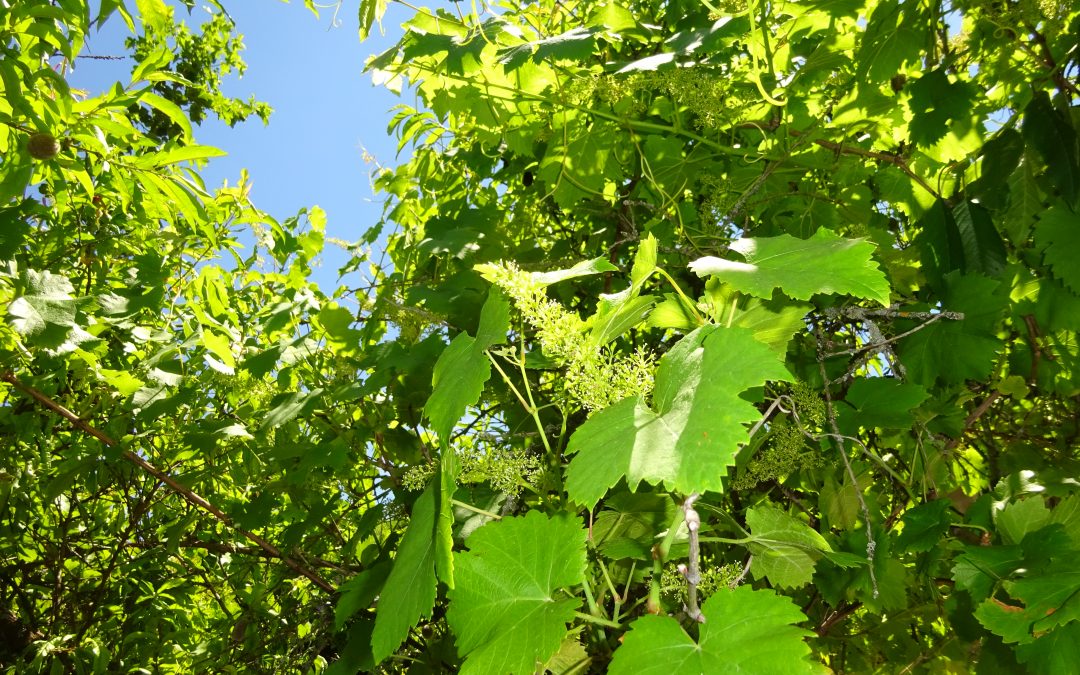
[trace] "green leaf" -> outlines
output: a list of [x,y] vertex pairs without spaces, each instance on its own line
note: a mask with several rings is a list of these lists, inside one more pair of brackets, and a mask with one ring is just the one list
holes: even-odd
[[962,320],[939,320],[900,341],[896,349],[911,381],[930,388],[938,381],[948,384],[959,384],[968,379],[980,380],[988,376],[1003,345],[997,334],[997,324],[1007,300],[998,294],[998,282],[976,275],[963,275],[953,272],[944,279],[945,289],[941,301],[942,309],[965,314]]
[[1005,579],[1024,564],[1024,554],[1020,546],[996,546],[992,547],[966,546],[963,554],[956,558],[952,573],[957,588],[968,591],[976,602],[980,602],[988,596],[996,583]]
[[1008,194],[1010,178],[1019,165],[1024,149],[1024,142],[1021,133],[1012,128],[1007,127],[1002,129],[990,140],[985,143],[981,151],[980,177],[971,187],[971,192],[978,196],[980,202],[994,208],[1005,205],[1006,201],[998,197],[1003,193]]
[[148,90],[146,90],[139,95],[139,101],[148,105],[156,109],[165,115],[182,130],[184,140],[190,140],[192,137],[192,129],[190,120],[181,108],[174,103]]
[[1080,193],[1080,153],[1077,146],[1077,134],[1071,123],[1053,106],[1046,91],[1038,90],[1024,111],[1022,131],[1025,140],[1040,153],[1046,163],[1046,176],[1070,206],[1077,204],[1077,197]]
[[450,604],[446,619],[457,637],[457,649],[465,658],[461,673],[531,673],[558,651],[580,602],[557,594],[560,589],[584,582],[586,532],[577,520],[566,515],[549,518],[537,511],[531,511],[523,517],[503,519],[480,528],[469,539],[469,551],[457,555],[456,587],[449,593]]
[[756,590],[742,586],[732,591],[719,590],[703,604],[702,612],[707,621],[699,626],[699,637],[696,642],[672,617],[647,615],[635,620],[616,651],[608,672],[614,675],[699,675],[703,673],[823,673],[824,669],[810,659],[811,651],[804,639],[813,634],[796,626],[807,619],[792,601],[768,589]]
[[371,29],[374,23],[380,21],[386,10],[387,4],[387,0],[361,0],[359,6],[359,37],[360,41],[366,40],[370,34]]
[[509,70],[516,69],[531,57],[534,62],[548,62],[565,60],[576,61],[585,61],[592,53],[596,43],[596,36],[600,31],[596,28],[578,26],[561,34],[507,48],[499,52],[499,61]]
[[1052,207],[1042,213],[1035,231],[1036,244],[1043,253],[1044,260],[1056,278],[1060,279],[1072,292],[1080,294],[1080,266],[1074,256],[1080,249],[1080,216],[1059,207]]
[[868,429],[878,428],[899,429],[908,429],[912,427],[913,417],[910,411],[925,401],[929,395],[922,386],[906,383],[890,378],[861,378],[854,381],[845,397],[845,403],[855,408],[853,412],[843,407],[839,407],[842,426],[853,431],[860,427]]
[[464,333],[459,334],[443,352],[434,366],[432,383],[433,391],[424,408],[440,441],[447,447],[452,430],[469,406],[476,404],[491,373],[491,366],[485,351],[494,345],[504,343],[510,324],[510,311],[509,302],[496,288],[492,288],[483,307],[476,338]]
[[886,0],[877,5],[869,19],[858,50],[856,64],[859,80],[879,83],[887,81],[901,71],[904,65],[916,61],[919,57],[925,34],[925,20],[909,5],[900,3],[896,0]]
[[172,23],[172,8],[167,5],[163,0],[136,0],[136,5],[138,9],[139,15],[144,25],[144,29],[152,29],[159,32],[167,32],[168,28]]
[[371,642],[375,662],[379,663],[395,651],[406,638],[410,629],[422,618],[430,617],[436,596],[435,555],[435,541],[433,536],[436,518],[435,487],[428,487],[414,503],[408,528],[398,547],[393,567],[381,592]]
[[384,585],[392,567],[389,562],[381,562],[361,572],[340,586],[338,590],[339,597],[335,610],[335,630],[340,631],[357,612],[369,606],[376,598]]
[[64,332],[73,325],[77,308],[77,300],[73,297],[74,287],[66,277],[46,271],[25,270],[20,279],[21,293],[11,302],[8,308],[9,321],[13,329],[20,334],[27,337],[33,336],[44,331],[50,326],[61,327]]
[[635,558],[641,560],[651,560],[651,552],[657,535],[667,529],[673,518],[676,506],[669,496],[651,493],[620,493],[605,499],[604,508],[597,516],[593,524],[592,542],[604,557],[615,559]]
[[800,587],[811,581],[816,563],[823,552],[831,552],[831,548],[825,539],[808,525],[780,510],[769,506],[747,509],[746,521],[751,533],[751,541],[747,546],[753,555],[751,571],[756,578],[766,577],[773,586],[792,588]]
[[730,244],[730,249],[742,255],[747,262],[736,262],[714,257],[705,257],[691,263],[690,268],[700,276],[713,276],[732,285],[735,289],[765,299],[771,298],[775,288],[779,288],[790,297],[807,300],[817,293],[847,294],[876,301],[888,306],[890,293],[888,281],[872,259],[874,245],[860,239],[844,239],[825,229],[819,229],[810,239],[801,240],[786,234],[775,237],[740,239]]
[[653,410],[640,398],[628,398],[594,415],[572,434],[566,453],[575,455],[567,470],[566,490],[576,502],[593,507],[607,490],[624,477],[632,491],[643,480],[651,484],[664,483],[668,490],[690,493],[722,490],[727,467],[733,466],[740,444],[748,440],[745,425],[758,420],[761,414],[738,394],[771,380],[791,380],[791,376],[775,354],[745,329],[707,326],[690,333],[664,355],[657,370]]
[[1074,622],[1039,638],[1028,644],[1018,646],[1016,650],[1018,660],[1027,666],[1033,675],[1077,675],[1080,671],[1080,622]]
[[902,520],[904,526],[896,542],[897,547],[902,551],[927,552],[940,545],[942,536],[946,533],[952,522],[951,511],[951,502],[946,499],[940,499],[915,507],[904,514]]
[[999,276],[1003,270],[1006,262],[1006,252],[1004,244],[993,222],[989,211],[978,203],[963,201],[952,208],[954,222],[957,228],[964,255],[964,271],[979,273],[992,277]]
[[999,529],[1006,544],[1019,544],[1027,534],[1040,529],[1048,523],[1050,518],[1050,512],[1046,507],[1041,496],[1031,496],[1009,504],[997,515],[996,524]]

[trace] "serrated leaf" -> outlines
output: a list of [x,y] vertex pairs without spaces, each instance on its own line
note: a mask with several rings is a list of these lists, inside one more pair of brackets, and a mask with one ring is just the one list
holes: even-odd
[[450,591],[447,621],[457,637],[456,646],[465,659],[460,673],[531,673],[558,651],[580,601],[556,596],[559,589],[584,582],[586,532],[579,522],[565,515],[549,518],[535,510],[522,517],[504,519],[481,527],[469,539],[470,550],[456,557],[456,587]]
[[848,390],[844,400],[853,407],[854,412],[844,407],[840,408],[842,426],[853,430],[860,426],[867,429],[877,428],[900,429],[910,429],[913,423],[913,417],[910,411],[925,401],[929,396],[924,387],[888,378],[861,378],[856,380]]
[[989,210],[977,203],[964,201],[953,207],[952,211],[954,223],[957,228],[964,255],[964,271],[984,274],[991,277],[999,276],[1004,268],[1006,261],[1006,252],[1004,244],[995,226]]
[[1025,141],[1039,152],[1046,164],[1046,174],[1052,184],[1062,195],[1069,205],[1075,205],[1080,191],[1080,154],[1077,147],[1077,135],[1071,123],[1053,105],[1047,92],[1038,89],[1024,111],[1022,133]]
[[340,586],[338,590],[339,596],[335,609],[335,630],[341,631],[355,614],[370,605],[375,599],[383,587],[392,567],[389,562],[385,561],[364,570]]
[[749,330],[738,328],[722,328],[710,325],[700,328],[685,337],[663,357],[657,370],[653,409],[639,397],[626,399],[594,415],[573,433],[566,452],[574,456],[567,470],[566,489],[574,501],[591,507],[624,476],[632,491],[643,481],[686,493],[722,490],[726,472],[747,435],[746,425],[761,418],[756,408],[738,396],[744,391],[772,380],[791,380],[791,376],[775,353],[754,338]]
[[989,594],[996,583],[1006,578],[1023,565],[1025,556],[1020,546],[996,546],[992,547],[966,546],[962,555],[958,556],[953,567],[952,576],[957,588],[968,591],[976,602],[984,600]]
[[908,511],[903,515],[902,520],[904,527],[897,540],[896,545],[902,551],[910,551],[923,552],[928,551],[939,545],[942,537],[947,531],[952,521],[951,514],[951,502],[946,499],[942,499],[923,504]]
[[380,662],[397,650],[407,636],[410,629],[423,618],[430,617],[436,596],[435,551],[434,531],[437,513],[435,489],[433,485],[423,492],[413,505],[409,526],[398,547],[393,567],[381,591],[371,643],[375,661]]
[[962,275],[955,272],[944,277],[945,289],[941,302],[943,308],[964,314],[963,320],[939,320],[900,341],[897,346],[898,353],[907,371],[910,381],[929,387],[940,381],[946,384],[959,384],[968,379],[981,380],[989,374],[1003,344],[997,333],[997,323],[1008,300],[997,294],[998,282],[976,275]]
[[1080,552],[1070,551],[1068,555],[1040,573],[1016,581],[1006,582],[1005,587],[1011,595],[1022,600],[1034,619],[1032,626],[1033,633],[1038,634],[1048,631],[1080,618],[1080,570],[1075,567],[1075,556]]
[[23,275],[21,281],[25,286],[24,292],[12,301],[8,308],[9,322],[14,330],[24,336],[32,336],[43,331],[50,326],[58,326],[66,329],[73,325],[77,307],[77,300],[73,297],[74,287],[66,277],[46,271],[26,270]]
[[800,587],[811,581],[816,562],[824,552],[832,550],[826,540],[808,525],[778,509],[766,506],[746,510],[746,521],[751,533],[751,542],[746,545],[753,555],[751,571],[755,578],[765,577],[775,586],[790,588]]
[[476,404],[491,373],[490,363],[485,351],[494,345],[504,343],[510,324],[510,309],[508,300],[496,289],[492,288],[482,310],[476,338],[464,333],[459,334],[444,351],[436,362],[433,373],[433,391],[426,404],[424,410],[441,442],[446,444],[454,426],[470,406]]
[[1027,666],[1033,675],[1075,675],[1080,672],[1080,623],[1072,623],[1039,638],[1029,644],[1019,645],[1016,650],[1018,660]]
[[672,294],[665,294],[665,299],[654,307],[650,313],[646,322],[648,326],[655,328],[690,331],[699,323],[682,299]]
[[772,298],[774,288],[779,288],[790,297],[806,301],[817,293],[844,294],[874,300],[883,305],[889,304],[890,288],[884,275],[872,259],[874,245],[860,239],[844,239],[823,228],[805,241],[785,234],[776,237],[739,239],[731,244],[730,249],[742,255],[746,262],[737,262],[714,257],[705,257],[691,263],[690,268],[699,276],[714,276],[740,291],[765,299]]
[[671,522],[676,506],[669,496],[650,493],[630,494],[624,493],[615,495],[605,500],[604,509],[597,516],[594,523],[592,540],[599,551],[606,557],[613,559],[635,558],[643,560],[651,560],[651,550],[657,535],[664,531]]
[[359,4],[359,37],[360,41],[365,41],[370,34],[372,26],[381,19],[386,10],[387,4],[387,0],[361,0]]
[[768,589],[756,590],[743,586],[731,591],[719,590],[705,602],[701,610],[707,621],[700,626],[697,642],[687,634],[675,618],[649,615],[636,619],[614,655],[609,672],[613,675],[697,675],[704,673],[821,673],[825,669],[810,660],[810,649],[804,641],[811,633],[795,625],[807,619],[792,601]]
[[1037,246],[1043,253],[1044,260],[1051,270],[1054,276],[1073,292],[1080,294],[1080,267],[1076,263],[1076,252],[1080,250],[1080,216],[1059,207],[1052,207],[1041,214],[1035,230],[1035,238]]
[[1048,524],[1050,517],[1050,512],[1046,507],[1042,498],[1038,496],[1032,496],[1009,504],[997,515],[995,522],[1006,544],[1020,544],[1026,535],[1039,529]]

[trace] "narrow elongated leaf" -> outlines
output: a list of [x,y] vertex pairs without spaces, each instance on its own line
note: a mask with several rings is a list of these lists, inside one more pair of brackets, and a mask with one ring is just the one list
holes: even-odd
[[730,249],[742,255],[746,262],[732,261],[714,257],[705,257],[691,263],[690,268],[700,276],[713,276],[732,285],[737,290],[765,299],[771,298],[774,289],[779,288],[790,297],[806,300],[819,293],[849,294],[856,297],[870,299],[885,305],[889,304],[890,287],[884,275],[872,259],[873,245],[861,239],[850,240],[842,238],[825,229],[819,229],[810,239],[801,240],[786,234],[775,237],[740,239],[731,244]]
[[743,586],[732,591],[718,590],[701,608],[706,621],[700,625],[700,636],[696,642],[673,617],[647,615],[635,620],[615,654],[609,672],[613,675],[699,675],[703,673],[822,673],[825,669],[810,660],[810,649],[804,640],[812,633],[794,625],[807,620],[792,601],[766,589],[756,590]]
[[430,616],[436,598],[435,545],[433,536],[436,514],[435,487],[428,487],[414,503],[409,526],[398,548],[393,567],[381,592],[371,644],[376,662],[380,662],[395,651],[407,637],[409,631],[421,618]]
[[991,277],[998,276],[1004,268],[1006,257],[1004,244],[994,224],[989,211],[979,204],[964,201],[953,208],[954,221],[958,231],[964,254],[964,271],[984,274]]
[[1022,131],[1024,139],[1039,152],[1046,164],[1046,175],[1053,185],[1070,205],[1074,205],[1080,192],[1080,151],[1077,146],[1077,134],[1071,123],[1054,107],[1046,91],[1037,91],[1025,109]]
[[579,522],[565,515],[550,518],[532,510],[525,517],[509,518],[485,525],[469,538],[470,551],[457,556],[456,587],[451,591],[447,620],[457,637],[456,646],[465,659],[461,673],[531,673],[558,651],[580,601],[557,596],[558,589],[579,584],[584,581],[586,532]]
[[387,4],[387,0],[361,0],[359,7],[359,39],[362,41],[366,40],[370,33],[372,27],[375,23],[380,21],[386,10]]
[[790,374],[769,347],[755,340],[749,329],[723,328],[709,325],[690,333],[664,356],[657,371],[653,409],[640,398],[625,399],[593,416],[572,435],[567,452],[575,455],[567,471],[566,487],[573,500],[591,507],[624,476],[633,491],[642,480],[652,484],[664,483],[667,489],[688,493],[722,489],[727,468],[733,465],[740,443],[746,440],[745,426],[761,416],[754,406],[739,397],[741,392],[770,380],[790,380]]

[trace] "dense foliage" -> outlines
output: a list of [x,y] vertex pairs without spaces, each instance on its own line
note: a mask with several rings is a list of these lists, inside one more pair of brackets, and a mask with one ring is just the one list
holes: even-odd
[[[399,105],[390,125],[410,159],[375,176],[386,201],[384,220],[359,237],[336,291],[308,280],[323,244],[324,218],[316,208],[280,224],[249,203],[244,185],[209,190],[197,170],[218,151],[194,143],[192,123],[211,113],[231,123],[268,109],[221,94],[220,77],[241,65],[230,19],[218,4],[203,32],[182,25],[162,0],[105,1],[94,15],[83,0],[0,4],[0,307],[0,434],[0,662],[11,672],[463,672],[467,673],[960,672],[1080,673],[1080,344],[1080,218],[1079,10],[1067,1],[908,3],[897,0],[533,2],[417,11],[396,46],[367,63],[378,82],[416,92],[417,105]],[[130,80],[96,97],[70,89],[65,77],[92,25],[127,20],[138,62]],[[382,14],[386,0],[361,0],[362,37]]]

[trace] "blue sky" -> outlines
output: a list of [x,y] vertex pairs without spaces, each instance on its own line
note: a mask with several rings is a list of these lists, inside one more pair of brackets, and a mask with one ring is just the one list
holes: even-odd
[[[396,140],[386,134],[390,108],[403,100],[382,87],[375,87],[362,68],[367,56],[382,52],[396,42],[402,24],[413,12],[393,4],[384,19],[385,37],[376,28],[366,42],[359,42],[357,9],[354,2],[344,2],[333,26],[333,8],[321,10],[318,20],[297,0],[289,4],[268,0],[227,0],[223,2],[244,38],[247,70],[243,78],[231,78],[224,88],[226,94],[246,98],[251,94],[275,108],[269,126],[254,118],[233,128],[209,119],[195,130],[196,141],[224,149],[229,155],[212,160],[204,173],[208,186],[217,186],[226,180],[235,185],[242,168],[250,170],[253,201],[280,221],[302,208],[317,205],[327,211],[327,236],[350,241],[358,239],[381,216],[381,204],[372,193],[369,176],[376,165],[363,161],[364,150],[384,166],[395,166]],[[134,62],[80,59],[71,78],[72,84],[96,94],[118,81],[126,84]],[[117,15],[89,37],[84,54],[121,56],[128,30]],[[349,255],[329,243],[314,278],[327,293],[336,287],[337,271]],[[185,8],[175,10],[190,26],[200,26],[207,16],[200,3],[189,17]],[[412,95],[404,93],[404,100],[412,103]],[[355,286],[360,279],[346,279]]]

